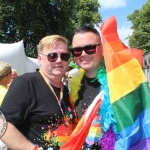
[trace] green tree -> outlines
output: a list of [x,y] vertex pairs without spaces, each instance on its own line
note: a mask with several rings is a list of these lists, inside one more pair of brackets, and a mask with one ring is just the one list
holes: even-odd
[[128,20],[132,22],[131,30],[132,29],[133,29],[133,33],[130,37],[129,35],[129,46],[134,48],[138,48],[144,50],[145,52],[149,50],[150,50],[150,20],[150,0],[148,0],[146,4],[144,5],[143,5],[142,9],[138,10],[135,10],[134,13],[128,16]]
[[71,22],[69,20],[69,12],[71,15],[73,9],[73,5],[71,4],[74,4],[75,0],[71,0],[62,2],[61,0],[57,0],[57,4],[55,0],[51,1],[47,0],[42,1],[40,0],[33,1],[35,0],[26,0],[22,1],[14,0],[7,0],[3,3],[1,2],[0,12],[0,16],[2,15],[1,19],[0,20],[0,41],[9,43],[16,42],[22,40],[24,41],[24,47],[25,45],[27,55],[35,56],[36,54],[36,47],[38,43],[41,38],[47,35],[54,34],[60,34],[67,37],[68,39],[69,32],[73,30]]
[[100,6],[100,5],[97,0],[79,0],[79,2],[77,6],[77,12],[76,19],[77,27],[83,25],[92,26],[93,28],[96,24],[98,27],[98,22],[99,24],[102,20],[101,17],[98,13],[98,9]]
[[[39,41],[42,37],[52,34],[59,34],[66,37],[70,41],[71,41],[73,33],[76,27],[86,24],[92,26],[101,22],[100,14],[98,13],[98,9],[99,5],[97,0],[90,1],[86,0],[86,4],[83,0],[42,0],[44,1],[38,0],[4,0],[6,1],[0,0],[0,43],[13,43],[22,40],[24,41],[25,52],[27,56],[36,57],[36,48]],[[83,15],[81,14],[83,11]]]

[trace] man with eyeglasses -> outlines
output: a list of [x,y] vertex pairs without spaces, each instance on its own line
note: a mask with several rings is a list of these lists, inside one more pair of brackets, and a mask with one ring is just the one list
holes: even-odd
[[69,99],[68,90],[66,86],[62,82],[62,78],[67,70],[68,68],[68,62],[69,56],[68,47],[68,43],[67,39],[59,35],[51,35],[43,38],[39,43],[37,48],[38,54],[38,59],[40,66],[40,70],[33,73],[27,73],[16,78],[10,87],[8,92],[2,104],[1,109],[6,116],[8,123],[7,129],[5,134],[1,138],[4,143],[11,149],[18,150],[42,150],[53,149],[58,150],[65,142],[68,138],[72,131],[74,127],[75,119],[75,115],[70,103]]
[[[72,47],[71,51],[74,58],[76,64],[86,72],[84,73],[80,72],[80,68],[79,71],[79,79],[81,84],[75,85],[71,85],[71,83],[75,83],[72,81],[76,78],[74,76],[69,83],[69,87],[71,88],[71,92],[75,95],[75,91],[78,99],[74,99],[75,96],[73,97],[72,98],[75,103],[75,105],[78,115],[79,118],[83,117],[82,116],[93,101],[96,96],[100,93],[101,88],[101,84],[99,80],[98,81],[98,76],[100,76],[99,72],[98,72],[101,68],[101,64],[103,57],[103,51],[101,42],[101,38],[99,33],[96,29],[86,26],[80,26],[75,32],[72,42]],[[90,136],[86,139],[85,143],[82,148],[84,150],[100,150],[103,145],[102,145],[100,141],[102,137],[101,133],[96,131],[96,130],[98,126],[96,124],[94,129],[94,126]],[[78,89],[80,89],[76,92],[74,88],[75,86],[77,90]],[[83,77],[80,79],[81,75]],[[78,85],[82,87],[77,87]],[[91,138],[95,138],[94,140]],[[89,141],[91,140],[92,142]],[[108,142],[107,140],[106,143]]]

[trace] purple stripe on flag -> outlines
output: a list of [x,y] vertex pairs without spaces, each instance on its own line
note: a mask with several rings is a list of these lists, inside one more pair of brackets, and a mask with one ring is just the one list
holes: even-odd
[[[149,137],[150,139],[150,119],[149,115],[150,113],[150,109],[148,109],[144,111],[138,115],[136,120],[133,124],[122,131],[117,135],[117,139],[115,145],[115,150],[126,150],[131,148],[132,145],[132,148],[134,144],[134,148],[136,145],[136,148],[131,150],[149,150],[147,149],[146,148],[148,144],[147,142],[146,144],[146,141],[150,142]],[[137,145],[141,143],[143,147],[143,145],[145,145],[145,149],[137,149]],[[150,146],[149,149],[150,150]]]
[[134,145],[129,149],[132,150],[150,150],[150,138],[145,139],[141,140],[138,144]]

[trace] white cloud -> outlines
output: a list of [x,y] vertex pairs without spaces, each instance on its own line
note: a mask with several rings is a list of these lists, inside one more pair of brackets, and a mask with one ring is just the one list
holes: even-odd
[[98,1],[100,4],[102,9],[112,9],[120,7],[125,7],[127,2],[127,0],[98,0]]
[[[119,24],[119,20],[117,20],[117,28],[118,34],[120,38],[120,39],[125,45],[129,47],[128,40],[129,39],[125,39],[130,35],[131,35],[133,31],[130,28],[131,24],[129,22],[123,21],[122,20]],[[129,0],[98,0],[99,4],[100,2],[101,8],[101,9],[113,9],[121,7],[125,7],[127,5],[127,1]],[[108,18],[106,14],[103,18],[105,20],[107,20],[109,17]],[[101,29],[95,28],[99,31]],[[106,10],[107,13],[108,10]],[[118,15],[120,15],[119,13]],[[101,27],[101,24],[100,25]],[[119,25],[120,24],[122,25]]]

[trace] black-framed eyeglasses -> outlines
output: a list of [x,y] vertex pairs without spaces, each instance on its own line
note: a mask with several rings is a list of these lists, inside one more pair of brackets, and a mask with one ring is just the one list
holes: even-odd
[[82,55],[82,51],[84,50],[88,55],[95,54],[96,50],[96,47],[102,44],[90,44],[88,45],[87,45],[83,47],[75,47],[71,49],[71,51],[74,57],[78,57]]
[[51,62],[55,62],[58,58],[59,55],[61,59],[63,61],[68,61],[69,59],[69,53],[50,53],[46,55],[42,53],[39,53],[45,56],[47,56],[48,61]]

